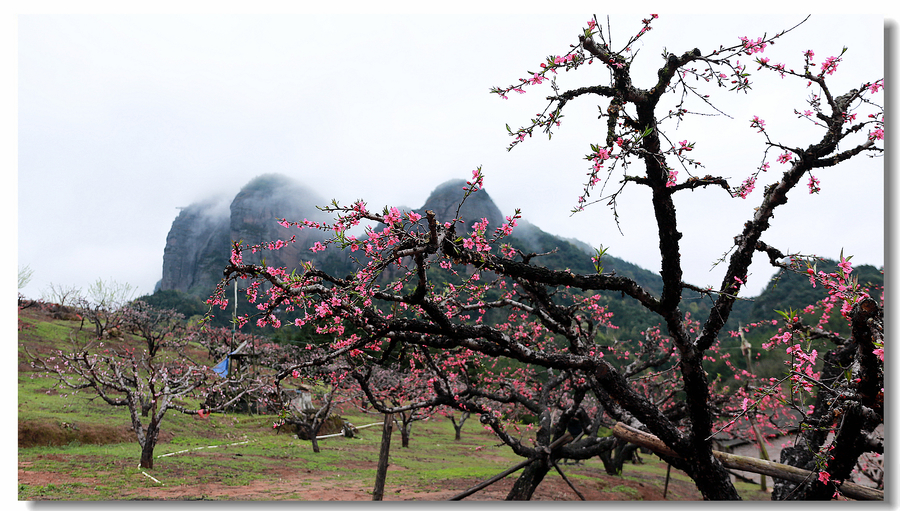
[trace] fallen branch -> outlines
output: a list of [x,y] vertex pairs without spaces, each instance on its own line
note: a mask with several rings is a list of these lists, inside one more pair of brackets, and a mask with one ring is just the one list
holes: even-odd
[[[718,451],[712,451],[714,456],[724,467],[772,476],[797,483],[803,483],[815,477],[815,473],[792,466],[751,457],[735,455]],[[649,433],[639,430],[618,422],[613,429],[613,433],[617,438],[646,447],[660,454],[673,457],[680,457],[657,437]],[[884,500],[884,491],[848,482],[844,482],[835,485],[845,496],[859,500]]]

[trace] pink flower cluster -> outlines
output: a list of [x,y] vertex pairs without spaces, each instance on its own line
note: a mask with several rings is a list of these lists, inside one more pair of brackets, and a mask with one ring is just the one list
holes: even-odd
[[474,192],[480,190],[483,186],[483,182],[484,176],[481,167],[479,167],[472,171],[472,179],[466,182],[467,186],[463,188],[464,191],[469,192]]
[[482,252],[486,252],[490,251],[491,247],[485,239],[484,234],[487,230],[489,222],[486,218],[482,218],[481,221],[475,223],[472,227],[473,231],[469,237],[463,240],[463,246],[468,249],[473,249]]
[[747,53],[751,54],[759,52],[760,53],[764,51],[767,45],[761,37],[754,41],[745,37],[740,37],[740,39],[743,43],[744,48]]
[[884,79],[880,79],[873,83],[868,86],[869,91],[874,94],[884,87],[883,80]]
[[822,70],[819,76],[823,76],[825,74],[832,75],[836,71],[838,64],[842,59],[839,57],[835,57],[831,56],[831,57],[826,58],[825,62],[821,63]]
[[565,56],[556,56],[552,61],[552,63],[558,66],[561,65],[565,65],[569,63],[574,61],[576,57],[574,53],[571,53]]
[[400,211],[395,207],[391,207],[388,214],[384,216],[384,222],[390,226],[401,223],[401,218]]
[[764,120],[759,118],[758,116],[754,115],[753,119],[751,121],[751,127],[756,128],[758,128],[758,133],[763,132],[765,129],[765,122]]
[[740,188],[736,191],[737,195],[744,199],[754,190],[756,181],[756,176],[750,176],[743,182]]
[[820,183],[818,179],[810,173],[810,178],[808,183],[809,193],[812,194],[820,192]]
[[666,187],[672,187],[676,186],[676,182],[678,171],[676,170],[669,170],[667,180]]
[[506,216],[506,222],[502,226],[498,228],[496,234],[501,237],[505,237],[511,235],[513,231],[513,228],[517,226],[517,219],[520,218],[520,215],[515,215],[513,216]]

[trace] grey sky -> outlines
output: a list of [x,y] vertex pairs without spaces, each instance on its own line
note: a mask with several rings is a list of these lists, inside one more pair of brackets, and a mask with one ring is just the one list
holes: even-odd
[[[659,262],[647,191],[629,185],[620,202],[621,236],[609,209],[602,203],[570,217],[590,164],[581,158],[603,137],[605,122],[596,120],[598,100],[586,98],[570,103],[552,141],[536,136],[508,153],[505,123],[517,129],[545,107],[548,83],[502,101],[488,88],[513,84],[550,55],[565,54],[590,15],[338,15],[204,15],[22,15],[18,27],[18,265],[34,269],[33,281],[21,292],[37,299],[51,283],[85,288],[98,278],[127,282],[148,294],[160,277],[166,235],[180,208],[215,193],[234,193],[255,175],[277,171],[295,178],[324,196],[347,202],[364,197],[374,209],[386,205],[420,207],[432,189],[450,178],[466,178],[480,164],[486,176],[485,187],[505,215],[520,207],[524,217],[548,232],[610,247],[610,253],[656,272]],[[884,160],[859,157],[838,167],[819,171],[822,193],[810,196],[803,185],[793,192],[764,240],[778,248],[836,258],[842,249],[858,264],[884,265]],[[821,135],[791,113],[807,108],[805,83],[760,71],[745,57],[756,87],[745,97],[708,85],[714,103],[733,118],[691,117],[670,138],[697,142],[693,155],[707,166],[699,173],[725,176],[736,186],[762,162],[765,139],[749,126],[753,114],[765,119],[773,140],[805,147]],[[850,47],[830,84],[840,92],[883,77],[883,19],[879,16],[815,16],[762,54],[789,67],[802,67],[802,50],[814,49],[817,63]],[[687,281],[717,287],[725,268],[709,271],[760,201],[764,181],[747,200],[731,199],[720,189],[678,193]],[[698,46],[703,52],[788,28],[802,19],[802,15],[719,17],[661,15],[638,45],[636,86],[649,86],[660,64],[662,47],[679,54]],[[597,64],[558,77],[562,89],[604,81],[606,73]],[[643,15],[612,17],[614,47],[640,28]],[[756,295],[774,272],[761,261],[752,267],[748,291]],[[770,180],[781,174],[772,152],[771,163]],[[695,101],[690,110],[710,112]],[[884,105],[883,92],[873,98]]]

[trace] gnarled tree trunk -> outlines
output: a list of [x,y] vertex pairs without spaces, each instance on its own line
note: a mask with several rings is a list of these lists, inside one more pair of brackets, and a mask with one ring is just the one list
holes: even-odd
[[530,500],[534,492],[541,482],[552,466],[545,457],[537,460],[526,466],[522,474],[516,481],[505,500]]

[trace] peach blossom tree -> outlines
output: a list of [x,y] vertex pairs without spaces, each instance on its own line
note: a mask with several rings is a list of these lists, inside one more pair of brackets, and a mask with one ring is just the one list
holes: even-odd
[[[817,397],[813,409],[793,408],[802,414],[801,426],[836,431],[832,442],[806,435],[782,461],[815,470],[816,478],[775,493],[776,498],[832,499],[862,454],[878,448],[871,434],[883,420],[883,304],[851,283],[849,267],[837,276],[813,274],[811,278],[832,288],[853,331],[825,356],[826,369],[817,370],[808,344],[794,341],[811,335],[794,321],[773,343],[790,347],[795,361],[784,380],[768,380],[738,369],[727,383],[707,374],[703,362],[717,356],[724,328],[756,256],[778,267],[802,272],[805,259],[764,242],[764,235],[775,227],[774,215],[792,193],[815,193],[829,182],[818,175],[851,159],[883,153],[883,108],[877,103],[884,84],[882,77],[862,77],[851,91],[833,90],[830,84],[846,53],[817,60],[811,49],[800,55],[772,55],[771,45],[794,29],[756,38],[742,37],[712,50],[680,46],[680,53],[666,52],[652,82],[636,83],[631,69],[652,64],[633,50],[658,19],[651,14],[625,42],[616,47],[595,17],[577,33],[578,42],[563,53],[549,56],[512,85],[492,89],[501,99],[548,84],[547,108],[519,129],[508,128],[511,150],[539,132],[549,135],[562,126],[563,112],[579,101],[601,105],[601,136],[590,143],[587,177],[574,211],[602,201],[615,208],[626,187],[646,187],[654,221],[663,291],[656,295],[629,278],[602,271],[602,251],[595,258],[596,272],[582,274],[540,265],[542,255],[518,250],[510,240],[522,214],[517,209],[500,225],[447,218],[389,207],[374,212],[362,199],[346,206],[336,201],[324,208],[335,216],[332,223],[281,220],[286,229],[322,229],[332,237],[309,248],[311,255],[335,247],[359,263],[356,272],[345,276],[330,275],[309,262],[294,270],[244,262],[244,254],[279,249],[279,243],[233,244],[231,259],[212,305],[226,308],[225,288],[234,280],[246,280],[247,297],[261,312],[239,319],[277,327],[316,325],[317,332],[334,336],[330,346],[309,347],[314,354],[284,371],[338,362],[365,375],[375,367],[411,363],[422,392],[413,399],[421,407],[443,406],[476,415],[519,455],[533,459],[509,494],[509,499],[528,499],[556,459],[590,457],[610,448],[594,435],[582,435],[576,442],[549,450],[578,417],[592,429],[605,420],[618,421],[656,435],[676,455],[660,455],[692,478],[705,499],[740,499],[728,473],[713,455],[714,436],[751,414],[765,419],[768,410],[791,406],[794,388]],[[760,147],[760,161],[736,180],[715,174],[694,157],[703,149],[704,140],[676,140],[672,124],[689,121],[692,103],[715,110],[713,94],[740,92],[752,99],[751,78],[755,72],[775,73],[786,78],[773,94],[794,88],[809,90],[807,106],[795,109],[796,119],[812,126],[801,146],[774,140],[764,118],[747,118],[748,138],[740,143]],[[718,194],[759,204],[734,238],[721,284],[701,287],[685,281],[680,224],[673,197],[686,193]],[[615,326],[601,292],[614,291],[658,320],[660,328],[643,331],[643,338],[610,345],[596,333]],[[587,67],[602,71],[595,85],[564,90],[556,81]],[[515,435],[514,410],[527,410],[538,419],[528,443]],[[700,317],[685,312],[685,296],[701,297],[710,305]],[[485,176],[479,166],[465,186],[466,198],[483,188]],[[614,182],[616,189],[599,199],[591,199]],[[662,98],[675,98],[676,108],[663,107]],[[366,223],[365,235],[352,234]]]

